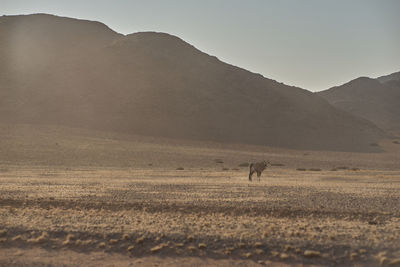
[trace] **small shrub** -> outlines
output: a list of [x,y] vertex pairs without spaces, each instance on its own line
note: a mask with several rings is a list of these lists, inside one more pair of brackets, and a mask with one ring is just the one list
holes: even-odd
[[47,233],[48,232],[43,232],[40,236],[36,238],[32,238],[26,241],[29,243],[42,243],[48,240],[49,236]]
[[183,167],[180,167],[176,168],[176,170],[184,170],[184,168]]
[[222,168],[223,171],[225,171],[229,170],[229,168]]
[[203,243],[199,243],[198,246],[199,249],[206,249],[207,247],[207,245]]
[[139,244],[143,243],[145,241],[145,237],[143,236],[141,237],[140,237],[136,239],[136,243]]
[[247,258],[249,258],[253,255],[249,252],[247,254],[246,252],[243,256]]
[[400,258],[396,258],[396,259],[391,260],[389,263],[390,266],[396,266],[400,265]]
[[264,250],[260,249],[255,249],[254,253],[258,255],[260,255],[264,253]]
[[309,171],[323,171],[319,168],[310,168]]
[[349,169],[349,168],[345,166],[341,166],[336,168],[339,170],[345,170]]
[[319,251],[307,250],[304,252],[304,256],[309,257],[318,257],[320,256],[320,252]]
[[294,248],[290,245],[285,245],[284,249],[285,251],[289,251],[293,249]]
[[240,171],[240,169],[236,168],[231,169],[235,171]]
[[225,162],[221,159],[215,159],[215,163],[221,164]]
[[350,260],[354,261],[355,260],[358,258],[358,254],[354,252],[350,254]]
[[254,245],[254,247],[259,248],[263,246],[264,245],[260,242],[256,242]]
[[237,166],[241,167],[249,167],[249,163],[245,162],[247,163],[242,163]]
[[23,240],[23,236],[19,235],[18,235],[14,237],[13,236],[12,241],[19,241]]
[[272,258],[273,257],[277,257],[280,253],[277,251],[271,251]]
[[352,171],[360,171],[360,169],[358,168],[352,168]]
[[165,247],[163,246],[165,245],[161,244],[159,245],[158,245],[150,249],[151,252],[154,253],[158,252]]
[[392,142],[395,144],[400,144],[400,142],[396,140]]
[[5,236],[7,233],[8,232],[4,229],[3,229],[1,230],[0,231],[0,237]]
[[281,259],[284,260],[289,258],[289,255],[285,253],[281,253],[280,256]]
[[80,240],[80,244],[84,246],[87,246],[93,244],[93,240],[89,239],[85,240]]
[[111,245],[118,243],[119,240],[117,239],[110,239],[109,242]]
[[300,171],[306,171],[306,169],[304,168],[298,168],[295,170]]
[[269,235],[268,231],[264,231],[262,235],[262,238],[264,238],[268,237],[268,233]]

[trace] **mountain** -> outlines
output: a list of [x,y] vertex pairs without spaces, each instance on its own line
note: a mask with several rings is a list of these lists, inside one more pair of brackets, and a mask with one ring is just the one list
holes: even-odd
[[327,90],[318,93],[318,95],[324,98],[334,106],[350,113],[368,120],[379,126],[383,129],[391,131],[396,131],[400,130],[400,79],[400,72],[374,79],[363,77],[353,80],[343,85],[331,88]]
[[248,71],[222,62],[215,57],[204,53],[177,37],[164,33],[146,32],[123,35],[116,33],[102,23],[40,14],[21,16],[0,16],[0,122],[39,124],[55,124],[164,137],[253,144],[303,149],[316,149],[350,151],[376,151],[380,149],[370,145],[386,135],[372,123],[335,108],[319,96],[303,89],[285,85]]
[[400,81],[400,71],[398,72],[397,72],[387,75],[376,78],[379,82],[383,83],[391,81]]

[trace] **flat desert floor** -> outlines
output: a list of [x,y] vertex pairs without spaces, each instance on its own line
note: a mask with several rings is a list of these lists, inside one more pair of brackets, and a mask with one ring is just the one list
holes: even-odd
[[[390,139],[379,144],[385,152],[379,153],[359,153],[285,150],[263,147],[166,140],[99,133],[67,128],[1,125],[0,130],[0,228],[0,266],[189,266],[257,266],[261,265],[284,266],[400,266],[400,145]],[[253,182],[248,182],[248,161],[268,159],[274,165],[265,170],[259,182],[255,174]]]

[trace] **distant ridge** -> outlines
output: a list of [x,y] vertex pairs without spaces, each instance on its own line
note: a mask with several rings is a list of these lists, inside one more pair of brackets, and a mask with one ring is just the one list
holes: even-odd
[[383,129],[391,131],[400,131],[400,71],[389,75],[380,77],[376,79],[372,79],[367,77],[361,77],[351,81],[343,85],[334,87],[317,94],[326,99],[334,106],[359,117],[369,120]]
[[378,77],[377,80],[382,83],[388,82],[391,81],[400,81],[400,71],[398,72],[397,72],[384,76]]
[[285,85],[223,62],[202,52],[179,38],[165,33],[145,32],[124,35],[116,33],[102,23],[41,14],[33,15],[0,17],[0,121],[9,123],[20,122],[35,124],[56,124],[172,138],[253,144],[302,149],[315,149],[345,151],[379,151],[379,147],[369,145],[386,136],[383,131],[370,122],[333,107],[318,95],[299,88]]

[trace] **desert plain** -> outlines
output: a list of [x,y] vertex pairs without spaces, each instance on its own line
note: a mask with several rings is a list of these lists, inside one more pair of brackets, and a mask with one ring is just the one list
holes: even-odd
[[[196,266],[212,265],[219,266],[398,266],[400,262],[400,146],[396,139],[387,139],[378,144],[383,150],[378,153],[362,153],[290,150],[259,146],[165,139],[46,125],[2,124],[0,128],[1,139],[0,170],[0,266],[165,266],[169,265]],[[248,180],[248,163],[265,159],[273,164],[263,172],[260,181],[254,176],[253,183]]]

